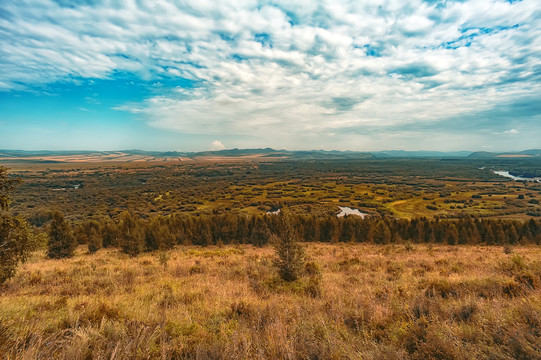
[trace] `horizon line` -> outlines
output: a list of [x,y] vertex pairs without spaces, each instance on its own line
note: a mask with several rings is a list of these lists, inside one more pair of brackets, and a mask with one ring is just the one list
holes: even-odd
[[497,153],[513,153],[534,150],[541,150],[536,148],[529,148],[518,150],[446,150],[442,150],[422,149],[418,150],[396,149],[366,150],[353,150],[349,149],[345,150],[331,149],[289,149],[285,148],[277,149],[270,147],[263,147],[255,148],[251,147],[243,148],[233,147],[235,148],[196,150],[189,151],[187,150],[176,150],[172,149],[166,150],[159,150],[155,149],[151,150],[146,150],[137,148],[109,149],[105,150],[91,149],[32,149],[5,149],[0,148],[0,152],[5,151],[36,152],[42,151],[47,152],[127,152],[131,151],[154,152],[164,153],[167,152],[192,153],[209,152],[218,152],[236,150],[262,150],[285,151],[297,152],[310,151],[335,152],[348,152],[361,153],[384,152],[396,151],[411,152],[431,152],[446,153],[467,152],[474,153],[478,152]]

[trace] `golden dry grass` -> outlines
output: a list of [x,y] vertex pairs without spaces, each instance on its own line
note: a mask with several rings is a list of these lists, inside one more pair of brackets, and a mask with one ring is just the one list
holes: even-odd
[[286,283],[279,280],[272,265],[273,249],[269,247],[179,247],[166,253],[153,253],[130,259],[116,250],[102,250],[91,256],[81,247],[74,258],[66,260],[48,260],[38,251],[0,291],[0,353],[7,359],[219,359],[532,359],[541,357],[541,247],[517,247],[508,255],[499,247],[400,245],[304,244],[308,259],[307,274],[298,282]]

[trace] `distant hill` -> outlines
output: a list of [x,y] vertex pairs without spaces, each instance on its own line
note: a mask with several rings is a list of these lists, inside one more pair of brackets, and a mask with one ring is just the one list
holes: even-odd
[[490,152],[474,152],[469,155],[468,158],[480,159],[503,158],[524,158],[533,157],[537,158],[541,157],[541,149],[531,149],[518,152],[504,152],[500,153]]
[[20,157],[22,158],[27,157],[50,156],[54,156],[77,155],[85,155],[101,153],[105,153],[106,152],[90,151],[56,151],[50,150],[52,151],[46,150],[33,151],[19,150],[0,150],[0,158],[11,157]]
[[474,159],[515,158],[541,158],[541,150],[537,149],[503,153],[456,151],[451,152],[429,151],[415,151],[393,150],[370,152],[347,151],[307,150],[296,151],[292,150],[276,150],[271,148],[251,149],[240,149],[236,148],[216,151],[189,152],[169,151],[164,152],[133,149],[118,151],[51,151],[47,150],[37,151],[9,150],[0,150],[0,163],[72,163],[95,162],[149,162],[209,160],[215,161],[224,160],[245,159],[274,161],[279,160],[310,160],[385,159],[397,158]]
[[279,158],[300,160],[309,159],[362,159],[371,158],[375,157],[371,153],[348,151],[330,151],[320,150],[300,151],[276,150],[271,148],[257,149],[236,149],[216,151],[209,151],[192,153],[188,153],[187,156],[191,158],[196,158],[212,156],[221,157],[250,156],[259,156],[265,158]]
[[417,151],[393,150],[385,151],[372,152],[376,157],[381,158],[387,157],[396,158],[428,157],[435,158],[440,158],[455,157],[460,158],[469,156],[472,153],[469,151],[455,151],[451,152],[431,151],[423,151],[425,150]]
[[328,151],[319,150],[315,151],[295,151],[291,153],[290,158],[293,159],[315,159],[313,160],[322,159],[367,159],[374,158],[374,154],[364,152],[342,151]]
[[264,155],[268,155],[283,154],[283,151],[275,150],[271,148],[257,149],[241,149],[236,148],[232,149],[211,151],[196,152],[186,153],[187,156],[192,158],[196,157],[217,156],[223,157],[224,156],[228,157],[245,156]]

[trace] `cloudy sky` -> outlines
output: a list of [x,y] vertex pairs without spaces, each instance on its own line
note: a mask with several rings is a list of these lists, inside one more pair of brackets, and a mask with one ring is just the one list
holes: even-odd
[[541,147],[541,1],[467,0],[412,0],[294,1],[206,0],[0,0],[0,149],[85,149],[108,150],[135,148],[151,150],[193,150],[266,147],[297,149],[381,150],[385,149],[476,150],[499,151]]

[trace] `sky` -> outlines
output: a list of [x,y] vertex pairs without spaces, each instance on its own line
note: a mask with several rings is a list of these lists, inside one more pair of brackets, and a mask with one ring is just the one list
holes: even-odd
[[241,0],[216,1],[204,0],[0,0],[0,149],[49,150],[117,150],[126,149],[195,151],[231,148],[250,148],[350,150],[432,150],[510,151],[541,147],[541,1],[468,0],[456,1],[435,0],[271,1]]

